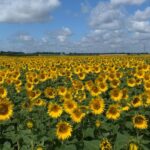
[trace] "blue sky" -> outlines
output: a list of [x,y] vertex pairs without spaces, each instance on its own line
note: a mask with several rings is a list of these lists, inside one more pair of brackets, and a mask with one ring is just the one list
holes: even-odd
[[148,41],[150,40],[150,0],[80,0],[12,0],[0,0],[0,50],[7,51],[21,51],[25,52],[48,51],[78,52],[140,52],[144,51],[145,46],[145,51],[150,52],[150,45]]

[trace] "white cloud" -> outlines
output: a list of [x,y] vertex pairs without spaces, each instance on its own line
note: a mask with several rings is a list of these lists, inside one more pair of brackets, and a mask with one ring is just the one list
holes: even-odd
[[30,41],[34,39],[30,36],[31,35],[24,34],[20,34],[18,37],[19,40],[24,41]]
[[150,19],[150,7],[147,7],[144,11],[138,10],[136,12],[134,16],[134,19],[141,21],[143,21],[149,19]]
[[150,31],[150,7],[147,7],[145,10],[141,11],[142,10],[137,10],[133,16],[129,17],[130,27],[129,25],[130,29],[131,30],[132,30],[136,32],[145,33],[149,33]]
[[72,35],[72,34],[71,30],[67,27],[63,27],[60,31],[58,31],[57,35],[58,33],[57,38],[60,42],[62,42],[66,41],[67,38]]
[[137,32],[144,32],[145,33],[150,32],[150,22],[148,21],[133,21],[132,24],[132,28]]
[[109,29],[111,30],[120,28],[123,24],[123,19],[124,15],[123,14],[119,9],[115,9],[111,4],[107,3],[99,3],[92,11],[90,17],[90,26],[94,28],[101,29]]
[[35,22],[48,21],[51,17],[50,15],[51,11],[52,11],[60,5],[60,4],[59,0],[4,0],[6,1],[0,0],[0,22],[14,23],[18,23]]
[[129,5],[139,5],[145,2],[145,0],[111,0],[111,3],[114,5],[118,5],[122,4]]

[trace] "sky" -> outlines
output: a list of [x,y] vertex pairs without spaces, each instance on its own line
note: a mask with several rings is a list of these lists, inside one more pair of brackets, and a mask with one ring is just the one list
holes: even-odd
[[139,52],[150,52],[150,0],[12,0],[0,0],[0,51],[13,51],[29,53],[34,52],[67,52],[89,53],[132,52],[130,53]]

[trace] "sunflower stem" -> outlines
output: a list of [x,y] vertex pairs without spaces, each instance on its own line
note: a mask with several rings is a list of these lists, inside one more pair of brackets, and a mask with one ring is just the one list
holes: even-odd
[[19,139],[17,142],[17,149],[20,150],[20,148]]
[[34,150],[34,144],[32,139],[31,144],[31,149]]

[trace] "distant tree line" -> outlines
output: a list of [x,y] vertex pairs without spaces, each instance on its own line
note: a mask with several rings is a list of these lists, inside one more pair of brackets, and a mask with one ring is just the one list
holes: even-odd
[[5,56],[32,56],[47,55],[72,55],[70,56],[77,55],[99,55],[114,54],[125,54],[129,55],[138,54],[136,55],[145,54],[149,54],[148,52],[134,53],[120,53],[122,52],[118,53],[75,53],[69,52],[71,53],[59,52],[38,52],[28,53],[20,52],[10,51],[4,52],[6,51],[0,51],[0,55]]

